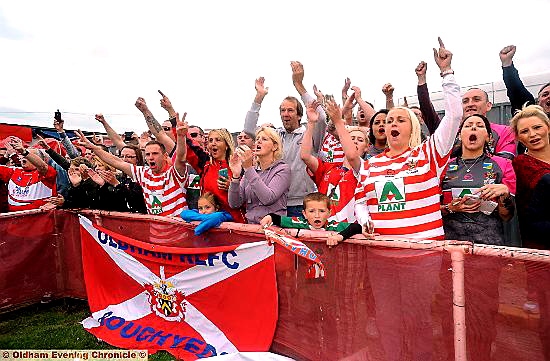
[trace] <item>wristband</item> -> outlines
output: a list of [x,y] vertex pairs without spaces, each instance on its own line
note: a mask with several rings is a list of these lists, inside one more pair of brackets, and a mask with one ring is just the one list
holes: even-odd
[[176,117],[173,117],[169,119],[169,121],[174,129],[175,126],[176,128],[177,123],[176,125]]
[[242,178],[240,177],[236,177],[232,176],[232,180],[239,180]]
[[454,71],[451,69],[447,69],[449,70],[442,71],[440,74],[441,77],[443,77],[449,74],[454,74]]

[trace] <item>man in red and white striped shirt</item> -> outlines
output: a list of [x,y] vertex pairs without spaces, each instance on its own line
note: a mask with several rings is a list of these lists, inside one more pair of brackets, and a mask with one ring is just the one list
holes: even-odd
[[[138,166],[125,162],[90,142],[79,132],[80,140],[85,147],[93,150],[95,154],[107,163],[125,173],[142,186],[146,205],[149,214],[164,216],[179,216],[182,210],[187,209],[186,192],[187,181],[188,177],[186,163],[186,144],[185,140],[188,127],[187,123],[179,120],[179,115],[177,115],[176,124],[177,141],[175,155],[174,164],[170,166],[169,157],[163,144],[157,141],[149,141],[145,147],[145,160],[149,166]],[[145,106],[144,111],[138,106],[146,118],[149,111]]]

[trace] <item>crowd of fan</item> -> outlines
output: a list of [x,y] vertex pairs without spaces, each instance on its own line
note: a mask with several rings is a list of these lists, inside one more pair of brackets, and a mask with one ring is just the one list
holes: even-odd
[[168,121],[157,122],[143,98],[138,98],[135,105],[142,113],[149,130],[139,137],[134,133],[118,134],[101,114],[95,115],[117,150],[111,153],[99,137],[87,138],[79,130],[77,139],[70,140],[65,133],[63,119],[53,120],[60,140],[37,137],[28,145],[12,135],[2,142],[0,171],[2,212],[43,208],[94,209],[180,217],[187,221],[202,221],[195,231],[198,235],[223,222],[274,224],[284,227],[334,230],[327,242],[332,246],[357,233],[373,238],[378,234],[427,239],[454,239],[501,245],[506,244],[507,223],[518,218],[524,247],[549,248],[543,236],[550,225],[550,150],[549,139],[550,83],[542,87],[536,100],[522,83],[512,61],[516,47],[506,46],[499,54],[513,117],[509,126],[490,123],[486,117],[492,106],[486,91],[473,87],[461,95],[451,67],[452,55],[440,41],[439,49],[434,49],[434,59],[442,78],[445,114],[441,120],[430,101],[426,76],[427,64],[421,61],[414,70],[418,78],[418,106],[394,106],[392,84],[383,85],[387,108],[377,110],[362,98],[361,90],[346,78],[342,92],[342,106],[313,86],[313,97],[303,85],[304,69],[300,62],[291,62],[292,82],[302,100],[292,96],[284,98],[279,109],[283,126],[277,129],[270,123],[258,124],[261,105],[268,92],[262,77],[255,80],[256,95],[245,117],[243,131],[235,138],[225,129],[214,129],[205,134],[200,127],[186,123],[186,114],[177,113],[168,97],[161,93],[160,105],[168,112]]

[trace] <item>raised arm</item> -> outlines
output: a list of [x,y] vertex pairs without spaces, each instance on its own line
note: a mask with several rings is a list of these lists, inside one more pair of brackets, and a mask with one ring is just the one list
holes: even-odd
[[247,113],[245,120],[244,128],[244,132],[254,139],[255,137],[256,130],[259,117],[259,111],[264,98],[268,94],[269,88],[264,85],[265,81],[265,77],[260,77],[255,80],[255,87],[256,93],[251,109]]
[[176,148],[174,166],[179,175],[186,175],[186,154],[187,146],[186,141],[187,135],[188,125],[185,120],[187,114],[185,112],[180,122],[179,113],[176,113],[176,127],[177,141]]
[[383,86],[382,91],[386,98],[386,109],[391,109],[395,106],[394,103],[393,99],[394,87],[389,83],[387,83]]
[[351,81],[349,77],[348,76],[345,80],[344,85],[342,89],[342,104],[345,104],[349,96],[348,93],[349,90],[351,85]]
[[365,119],[369,120],[373,117],[376,112],[371,105],[370,105],[365,101],[364,101],[362,97],[360,88],[356,86],[353,86],[352,89],[354,93],[354,98],[357,102],[359,106],[363,111],[365,114]]
[[60,120],[54,120],[54,127],[56,130],[58,134],[63,145],[67,151],[67,153],[71,159],[73,159],[81,155],[80,154],[80,153],[76,148],[71,142],[69,138],[67,136],[64,130],[64,120],[62,119]]
[[[303,85],[304,73],[304,67],[300,62],[296,61],[291,61],[292,74],[292,78],[293,84],[300,95],[302,100],[303,104],[307,105],[308,104],[315,100],[306,90],[305,86]],[[313,139],[313,148],[315,153],[318,153],[322,144],[325,135],[326,129],[326,115],[323,109],[320,104],[317,108],[319,115],[319,121],[314,129],[312,137]]]
[[417,92],[420,110],[422,113],[425,123],[429,130],[430,134],[433,134],[439,125],[440,119],[430,99],[427,84],[426,76],[427,66],[427,62],[421,61],[415,69],[418,80]]
[[513,57],[516,51],[516,46],[510,45],[505,47],[498,53],[502,64],[503,76],[503,80],[507,89],[507,94],[511,104],[512,117],[518,109],[519,111],[526,103],[531,104],[536,104],[533,96],[526,88],[520,79],[519,74],[513,63]]
[[125,144],[122,138],[108,123],[105,119],[103,115],[104,114],[97,114],[96,113],[95,118],[104,128],[108,136],[119,151],[125,146]]
[[[345,154],[348,161],[356,173],[359,172],[360,167],[361,163],[361,159],[356,146],[352,140],[350,134],[346,128],[345,123],[342,117],[341,111],[338,105],[333,101],[329,101],[326,105],[327,111],[329,115],[333,121]],[[354,97],[354,92],[350,97]]]
[[17,137],[11,136],[9,141],[11,146],[20,154],[24,157],[32,164],[36,167],[39,174],[43,176],[47,174],[48,168],[48,164],[43,161],[42,158],[33,152],[31,152],[23,146],[21,139]]
[[160,103],[161,107],[167,111],[169,116],[169,119],[177,118],[177,114],[169,98],[163,93],[159,90],[158,91],[159,93],[162,97],[160,101]]
[[318,167],[318,161],[316,157],[312,155],[313,143],[312,135],[317,122],[319,118],[319,114],[316,109],[320,103],[318,101],[314,101],[307,105],[307,111],[306,109],[307,119],[307,125],[306,130],[303,136],[303,140],[301,146],[300,154],[301,158],[304,162],[309,170],[313,173],[315,173]]
[[84,135],[79,129],[77,132],[80,141],[79,143],[86,148],[91,150],[101,159],[108,164],[122,171],[128,175],[128,176],[132,177],[131,164],[123,161],[119,158],[110,153],[105,151],[99,146],[94,144],[84,136]]
[[158,121],[154,117],[146,104],[145,100],[141,97],[136,100],[135,106],[142,112],[145,119],[147,125],[149,129],[158,141],[164,145],[166,150],[172,150],[175,145],[174,141],[165,133],[162,127]]
[[441,39],[438,37],[439,45],[439,50],[433,49],[435,61],[439,68],[442,76],[442,82],[444,98],[444,104],[445,114],[440,125],[434,133],[434,137],[435,145],[440,155],[447,155],[451,150],[453,146],[463,114],[461,100],[460,87],[456,82],[451,65],[452,53],[446,49]]

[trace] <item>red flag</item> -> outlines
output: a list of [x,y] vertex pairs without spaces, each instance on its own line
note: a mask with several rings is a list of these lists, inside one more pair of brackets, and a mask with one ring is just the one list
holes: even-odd
[[97,337],[115,346],[130,349],[148,349],[150,353],[165,350],[182,359],[188,360],[241,351],[267,351],[271,345],[277,320],[277,298],[273,246],[264,241],[231,246],[196,249],[162,246],[142,242],[106,230],[93,224],[87,218],[80,216],[83,263],[86,287],[92,316],[82,322],[85,328]]
[[274,242],[300,257],[304,258],[308,263],[308,268],[306,272],[306,278],[312,279],[313,278],[320,278],[325,277],[325,269],[323,264],[320,259],[312,250],[299,240],[287,234],[279,233],[274,227],[265,227],[264,232],[267,240]]

